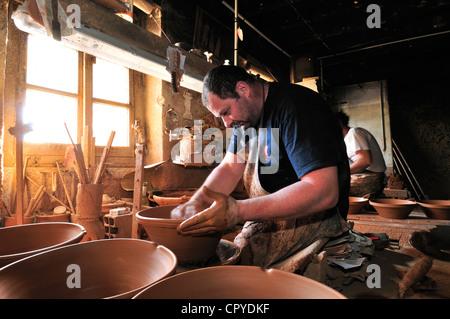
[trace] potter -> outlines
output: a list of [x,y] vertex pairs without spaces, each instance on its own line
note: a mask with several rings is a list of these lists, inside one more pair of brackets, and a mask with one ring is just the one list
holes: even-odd
[[341,111],[336,113],[340,125],[342,130],[350,167],[351,178],[349,196],[378,198],[381,194],[385,186],[385,180],[388,177],[385,175],[386,165],[382,151],[375,137],[367,130],[361,127],[349,127],[349,116]]
[[[237,224],[245,224],[242,230],[233,241],[241,248],[241,264],[268,267],[303,249],[319,239],[338,236],[349,230],[346,222],[350,173],[342,131],[335,115],[320,95],[306,88],[294,84],[267,83],[255,78],[239,66],[221,66],[211,69],[204,79],[202,100],[205,107],[216,117],[221,117],[226,127],[234,129],[226,154],[223,159],[188,202],[182,204],[171,212],[174,217],[187,218],[177,229],[183,235],[203,235],[223,232]],[[240,159],[240,133],[250,128],[257,132],[258,138],[250,139],[249,152],[245,162]],[[250,199],[236,200],[229,195],[242,177]],[[272,139],[272,134],[261,134],[262,130],[279,132],[279,140]],[[263,170],[274,164],[276,159],[276,169]]]

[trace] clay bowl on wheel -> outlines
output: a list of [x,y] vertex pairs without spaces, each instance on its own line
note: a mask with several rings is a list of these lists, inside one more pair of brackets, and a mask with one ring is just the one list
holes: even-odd
[[418,203],[424,210],[427,217],[434,219],[449,220],[450,218],[450,200],[424,200]]
[[205,261],[216,253],[216,249],[220,239],[220,235],[202,236],[190,236],[180,235],[177,231],[177,226],[186,219],[170,219],[170,212],[178,205],[170,205],[168,206],[154,207],[137,212],[136,216],[138,223],[142,225],[147,233],[151,241],[153,241],[170,249],[177,257],[179,262],[190,263]]
[[166,248],[149,241],[125,238],[118,239],[106,239],[84,242],[58,248],[31,256],[8,265],[0,269],[0,299],[74,299],[126,298],[130,298],[151,284],[157,281],[175,273],[177,264],[176,256]]
[[67,223],[38,223],[34,224],[29,224],[0,228],[0,261],[0,267],[4,266],[17,260],[48,250],[80,242],[86,233],[86,230],[81,226],[77,224]]
[[265,269],[253,266],[217,266],[198,269],[180,273],[150,286],[139,293],[132,299],[347,299],[343,295],[331,288],[317,281],[296,274],[274,269]]
[[415,206],[416,202],[408,200],[394,199],[383,198],[381,199],[375,199],[368,202],[373,206],[380,216],[385,218],[398,219],[406,219],[409,215]]
[[367,198],[359,197],[349,197],[349,209],[348,214],[357,214],[361,212],[361,211],[364,207],[369,201]]

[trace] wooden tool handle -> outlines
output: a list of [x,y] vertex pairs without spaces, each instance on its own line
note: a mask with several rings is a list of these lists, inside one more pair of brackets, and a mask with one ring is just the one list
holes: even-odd
[[108,141],[106,146],[103,151],[102,156],[101,158],[94,177],[93,183],[96,184],[100,183],[101,178],[105,170],[106,162],[106,160],[109,154],[113,140],[115,135],[115,131],[111,131],[111,133]]

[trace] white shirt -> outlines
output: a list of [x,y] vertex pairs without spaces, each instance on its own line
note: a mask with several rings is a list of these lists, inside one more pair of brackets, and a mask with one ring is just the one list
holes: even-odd
[[383,155],[381,150],[375,138],[370,132],[363,128],[358,127],[356,128],[350,128],[350,129],[344,139],[347,149],[347,153],[350,163],[351,164],[356,161],[357,157],[356,151],[365,150],[370,150],[371,155],[372,164],[365,169],[372,172],[385,172],[386,167]]

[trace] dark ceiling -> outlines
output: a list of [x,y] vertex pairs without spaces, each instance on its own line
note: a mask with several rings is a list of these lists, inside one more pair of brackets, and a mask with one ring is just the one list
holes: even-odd
[[[239,55],[245,58],[252,57],[259,61],[280,81],[289,81],[291,60],[297,68],[296,81],[304,77],[322,75],[324,86],[331,87],[383,79],[426,80],[448,77],[450,73],[450,20],[450,1],[438,0],[413,0],[409,1],[375,0],[366,1],[362,0],[238,0],[238,12],[245,21],[239,20],[244,36],[243,41],[239,41]],[[172,18],[162,24],[173,42],[184,42],[198,47],[199,32],[205,32],[204,24],[199,24],[199,18],[206,17],[201,21],[220,26],[218,33],[222,40],[219,58],[233,60],[234,13],[220,0],[201,0],[191,1],[163,0],[161,3],[163,16],[169,12]],[[369,4],[377,4],[380,9],[380,28],[368,28],[367,19],[372,21],[374,11],[366,12]],[[235,4],[233,0],[227,0],[228,6],[234,9]],[[247,22],[251,23],[254,28],[250,27]],[[279,47],[277,49],[269,40]]]

